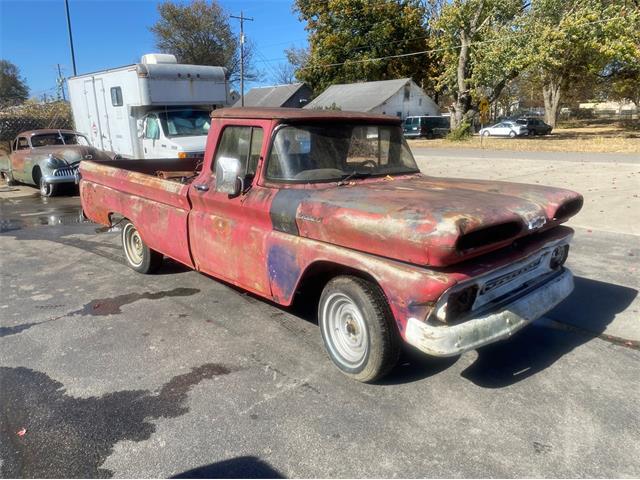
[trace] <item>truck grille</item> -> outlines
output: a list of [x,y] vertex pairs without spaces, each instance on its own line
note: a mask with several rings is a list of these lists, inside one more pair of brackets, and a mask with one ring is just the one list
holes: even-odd
[[539,266],[542,261],[542,257],[541,257],[520,268],[497,278],[491,280],[484,284],[479,294],[485,294],[497,288],[510,282],[515,279],[519,276],[535,269]]

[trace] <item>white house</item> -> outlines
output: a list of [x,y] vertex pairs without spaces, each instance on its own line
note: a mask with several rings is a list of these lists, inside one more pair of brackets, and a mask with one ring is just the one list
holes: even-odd
[[338,108],[344,111],[355,111],[394,115],[403,119],[408,116],[421,115],[440,115],[440,110],[436,103],[410,78],[402,79],[334,85],[329,87],[303,108],[308,109]]

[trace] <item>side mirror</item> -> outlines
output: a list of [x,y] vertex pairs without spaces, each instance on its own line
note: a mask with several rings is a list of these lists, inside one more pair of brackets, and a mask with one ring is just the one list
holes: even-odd
[[144,129],[145,125],[144,124],[145,120],[143,119],[138,119],[136,123],[137,125],[137,134],[138,138],[143,138],[144,134]]
[[216,162],[216,191],[229,194],[231,196],[236,196],[240,194],[244,188],[243,180],[240,178],[241,166],[239,159],[235,158],[220,156]]

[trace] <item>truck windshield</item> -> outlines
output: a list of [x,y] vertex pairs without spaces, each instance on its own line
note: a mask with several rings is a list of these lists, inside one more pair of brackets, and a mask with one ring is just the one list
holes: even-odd
[[89,146],[88,140],[82,135],[72,133],[57,132],[53,133],[50,133],[31,136],[31,143],[34,148],[46,146],[61,145],[76,145]]
[[327,124],[301,125],[281,127],[275,135],[268,161],[266,174],[269,179],[282,181],[303,182],[313,182],[334,181],[349,178],[417,173],[419,170],[402,134],[400,126],[377,125],[339,124]]
[[159,114],[163,129],[167,137],[207,135],[210,127],[210,115],[208,111],[202,110],[196,110],[184,109],[186,110],[167,111]]

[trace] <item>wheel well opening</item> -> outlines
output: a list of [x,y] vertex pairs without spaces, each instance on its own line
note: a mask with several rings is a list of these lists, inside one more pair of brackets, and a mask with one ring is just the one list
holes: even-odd
[[32,178],[35,184],[39,186],[40,179],[42,175],[41,168],[37,165],[33,167],[32,172]]
[[121,214],[115,212],[111,212],[108,214],[109,226],[113,226],[127,219],[126,218]]
[[337,276],[348,275],[358,277],[371,282],[379,286],[378,282],[369,273],[339,264],[326,261],[320,261],[314,263],[307,267],[298,283],[294,296],[292,304],[292,308],[296,314],[310,321],[317,323],[317,309],[321,294],[324,288],[329,281]]

